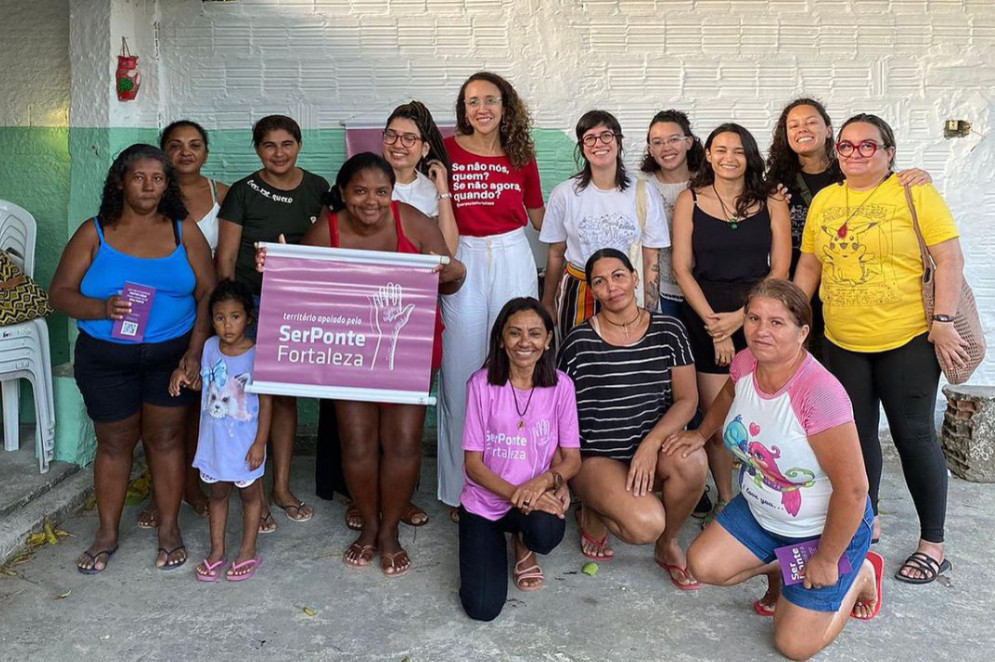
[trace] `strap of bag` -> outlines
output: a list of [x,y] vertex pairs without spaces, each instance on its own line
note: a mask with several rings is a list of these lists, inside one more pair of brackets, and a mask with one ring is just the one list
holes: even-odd
[[935,263],[924,240],[919,223],[915,206],[911,196],[910,188],[907,184],[904,188],[906,202],[911,214],[914,229],[920,250],[923,268],[922,284],[932,283],[935,267]]
[[796,184],[800,194],[807,207],[810,207],[812,202],[813,195],[800,171],[796,175]]

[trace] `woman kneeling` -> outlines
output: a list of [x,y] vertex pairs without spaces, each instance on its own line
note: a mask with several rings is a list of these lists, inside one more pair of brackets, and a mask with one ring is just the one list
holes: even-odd
[[520,591],[533,591],[541,588],[543,578],[534,553],[547,554],[563,539],[565,528],[563,517],[570,500],[564,482],[574,476],[580,466],[576,403],[573,384],[565,374],[556,371],[554,353],[549,349],[553,336],[553,320],[535,298],[514,298],[502,308],[492,329],[488,355],[483,368],[470,377],[467,387],[467,405],[463,439],[466,481],[462,492],[459,522],[460,599],[467,614],[473,619],[491,621],[501,613],[507,594],[505,533],[512,533],[515,561],[513,579]]
[[[791,659],[808,659],[834,640],[850,616],[868,621],[880,608],[881,557],[868,551],[873,517],[851,405],[842,385],[803,348],[812,322],[809,300],[799,288],[783,280],[767,280],[754,287],[747,302],[744,329],[748,347],[733,359],[728,380],[698,430],[679,433],[667,439],[664,453],[683,453],[701,448],[705,439],[724,423],[723,442],[740,461],[740,493],[689,548],[688,561],[693,574],[704,583],[727,586],[767,573],[771,589],[753,608],[764,616],[774,612],[775,647]],[[781,580],[774,550],[812,541],[817,547],[802,569],[803,581],[776,589]]]

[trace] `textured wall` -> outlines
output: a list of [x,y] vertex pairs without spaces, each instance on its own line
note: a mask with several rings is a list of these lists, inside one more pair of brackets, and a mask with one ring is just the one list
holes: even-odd
[[[484,67],[506,75],[528,101],[540,128],[568,132],[583,111],[600,106],[620,115],[631,162],[637,159],[648,120],[659,108],[676,107],[688,111],[700,135],[731,118],[751,128],[764,148],[781,106],[801,93],[822,99],[837,122],[856,111],[875,112],[890,121],[899,135],[898,166],[920,165],[931,172],[960,222],[971,281],[980,299],[987,329],[995,329],[995,270],[989,264],[995,241],[989,229],[995,222],[995,141],[974,136],[950,142],[942,138],[942,123],[946,118],[967,119],[983,134],[991,128],[995,98],[995,2],[988,0],[591,0],[585,2],[521,0],[240,0],[232,4],[159,0],[163,118],[190,116],[217,128],[243,129],[268,112],[289,112],[309,128],[331,129],[345,122],[379,125],[394,105],[413,97],[424,101],[440,119],[450,118],[458,86],[469,73]],[[571,170],[570,145],[550,138],[543,143],[556,146],[539,155],[546,191]],[[995,356],[978,377],[995,381]]]
[[[61,0],[27,3],[16,0],[0,0],[0,164],[0,199],[10,200],[31,212],[38,224],[35,276],[44,286],[49,283],[68,236],[65,223],[69,192],[69,173],[68,128],[70,66],[68,51],[69,21],[69,0]],[[68,359],[65,317],[56,314],[49,319],[54,362],[59,363]]]

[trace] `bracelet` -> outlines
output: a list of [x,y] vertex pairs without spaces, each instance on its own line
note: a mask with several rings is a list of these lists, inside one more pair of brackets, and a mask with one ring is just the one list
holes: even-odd
[[446,193],[443,193],[437,194],[437,200],[447,199],[451,199],[453,195],[449,192]]
[[936,322],[945,323],[953,323],[955,320],[954,316],[942,314],[934,314],[932,317],[932,321]]

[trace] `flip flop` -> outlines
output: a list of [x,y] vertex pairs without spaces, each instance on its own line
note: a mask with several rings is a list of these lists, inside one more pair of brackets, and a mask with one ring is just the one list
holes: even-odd
[[242,574],[237,575],[225,574],[226,580],[232,582],[244,581],[252,578],[262,560],[259,556],[239,563],[233,562],[228,570],[236,572],[248,566],[250,566],[248,571]]
[[[601,562],[606,562],[612,560],[614,556],[613,550],[607,549],[608,537],[607,531],[600,540],[593,537],[584,530],[582,523],[581,508],[575,511],[575,517],[582,541],[581,546],[581,552],[584,557]],[[584,541],[605,551],[612,553],[600,556],[585,551],[583,543]]]
[[[902,566],[895,574],[895,578],[900,581],[911,584],[925,584],[933,582],[939,575],[948,570],[952,569],[952,565],[948,559],[944,559],[942,563],[936,561],[936,559],[924,553],[918,551],[911,554],[905,561]],[[919,578],[908,577],[901,574],[901,570],[907,567],[919,571],[926,576]]]
[[184,556],[183,560],[173,564],[169,564],[168,560],[170,556],[182,549],[185,552],[185,544],[181,544],[171,550],[167,550],[166,548],[160,547],[157,552],[165,554],[166,560],[163,566],[156,566],[158,570],[167,571],[172,571],[177,569],[185,564],[187,560],[186,553]]
[[[273,517],[272,512],[268,512],[266,515],[260,518],[260,524],[258,530],[258,534],[270,534],[276,531],[277,529],[276,523]],[[271,521],[273,524],[272,528],[264,528],[266,522]]]
[[874,552],[868,552],[866,557],[871,563],[874,569],[877,599],[872,612],[869,616],[857,616],[852,609],[851,613],[851,617],[858,620],[871,620],[878,614],[882,605],[882,583],[884,567],[884,562],[882,557],[878,554]]
[[[522,563],[527,561],[530,557],[535,558],[532,552],[514,564],[513,578],[516,588],[523,592],[531,592],[539,590],[543,587],[543,574],[542,570],[538,564],[534,562],[531,566],[524,568],[520,567]],[[540,580],[538,584],[530,585],[525,585],[522,581],[536,578]]]
[[[136,527],[142,529],[154,529],[158,528],[158,514],[154,517],[147,506],[140,511],[136,521]],[[148,523],[150,522],[156,522],[154,523]]]
[[[354,541],[343,555],[343,562],[348,566],[352,568],[360,569],[368,567],[370,563],[376,554],[376,545],[360,545]],[[355,560],[350,561],[346,555],[351,551],[359,557]],[[358,563],[359,559],[365,561],[365,563]]]
[[775,610],[771,608],[760,599],[758,599],[753,602],[753,611],[758,615],[764,617],[774,617]]
[[702,585],[699,581],[695,580],[694,582],[687,584],[682,584],[674,577],[673,572],[681,573],[685,579],[690,579],[688,572],[687,567],[681,567],[675,564],[668,564],[658,559],[655,559],[656,564],[661,568],[667,571],[670,580],[674,586],[683,591],[695,591],[700,589]]
[[211,564],[206,557],[201,564],[207,569],[207,573],[203,573],[199,571],[199,565],[195,570],[195,576],[198,581],[212,583],[217,581],[221,574],[220,567],[227,563],[226,557],[224,557]]
[[[409,502],[404,511],[400,521],[409,526],[416,527],[421,527],[428,523],[429,517],[423,509]],[[415,517],[420,517],[420,521],[415,521]]]
[[[77,562],[77,569],[81,574],[90,575],[96,575],[106,569],[110,559],[117,550],[119,546],[115,546],[114,548],[106,550],[102,550],[92,555],[89,551],[84,551],[82,555],[89,558],[93,564],[90,568],[82,568]],[[96,568],[96,563],[101,555],[106,555],[104,566],[103,568]]]
[[[381,570],[386,577],[391,578],[397,578],[407,574],[411,567],[410,557],[408,557],[408,563],[407,567],[401,570],[396,570],[397,565],[394,560],[403,555],[407,558],[407,553],[403,548],[398,551],[393,553],[381,552],[381,560],[380,562]],[[396,571],[387,573],[388,567]]]
[[299,499],[297,504],[280,504],[275,502],[272,504],[284,511],[288,519],[295,522],[302,523],[311,520],[313,516],[313,512],[303,517],[294,517],[291,513],[292,510],[299,515],[302,508],[306,506],[305,502]]

